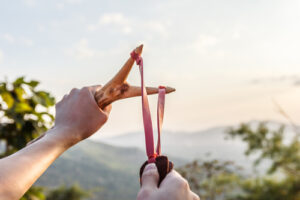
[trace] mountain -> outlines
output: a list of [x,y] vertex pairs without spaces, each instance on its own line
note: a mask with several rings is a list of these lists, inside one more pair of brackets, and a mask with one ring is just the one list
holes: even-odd
[[[207,159],[207,156],[212,159],[225,160],[230,160],[243,167],[248,172],[252,170],[252,163],[257,156],[245,157],[244,152],[247,146],[244,142],[239,139],[231,139],[226,133],[230,127],[228,126],[223,126],[221,127],[216,127],[209,129],[192,133],[163,131],[161,140],[163,153],[190,161],[197,159],[203,160]],[[144,133],[140,132],[131,133],[114,137],[101,139],[101,142],[117,146],[130,147],[136,147],[143,150],[145,149]],[[283,124],[273,121],[268,121],[267,126],[272,130],[276,130]],[[287,140],[293,135],[293,127],[289,125],[286,125],[286,132],[285,132]],[[254,128],[258,126],[259,122],[257,121],[249,122],[250,126]],[[260,166],[259,170],[264,170],[268,166],[267,162]]]
[[[64,184],[67,185],[71,185],[77,183],[83,188],[92,192],[93,196],[89,199],[106,200],[116,200],[114,199],[130,200],[135,199],[139,188],[139,180],[138,173],[140,167],[146,158],[145,152],[135,148],[116,147],[98,142],[94,142],[90,140],[86,140],[73,147],[66,152],[51,165],[48,169],[38,180],[34,185],[41,186],[45,186],[50,188],[54,188]],[[177,166],[185,162],[181,159],[171,158]]]

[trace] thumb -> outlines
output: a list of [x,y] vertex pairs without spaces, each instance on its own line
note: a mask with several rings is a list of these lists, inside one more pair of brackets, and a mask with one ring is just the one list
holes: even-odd
[[142,189],[149,189],[153,190],[158,188],[157,187],[159,179],[159,174],[156,166],[155,163],[151,163],[147,165],[146,166],[142,175]]

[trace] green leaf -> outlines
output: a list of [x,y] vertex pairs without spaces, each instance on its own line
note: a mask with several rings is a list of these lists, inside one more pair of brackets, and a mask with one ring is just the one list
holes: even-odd
[[28,112],[29,112],[33,110],[31,106],[26,103],[22,102],[23,103],[18,103],[15,108],[15,112],[19,113]]
[[16,79],[13,83],[14,87],[18,87],[23,84],[25,83],[24,78],[25,77],[20,77]]
[[30,86],[34,88],[40,83],[38,81],[33,80],[29,82],[26,84]]
[[22,128],[22,124],[20,122],[16,122],[16,128],[19,132]]
[[0,94],[3,100],[6,104],[9,110],[13,105],[14,103],[14,98],[12,96],[9,92],[2,92],[4,93]]
[[38,101],[39,105],[40,104],[46,107],[53,106],[55,103],[55,98],[51,96],[50,95],[49,93],[42,91],[38,91],[40,92],[36,92],[36,96],[39,97],[35,99]]
[[23,88],[21,87],[17,87],[14,89],[16,94],[19,101],[24,101],[23,94],[24,96],[25,92]]

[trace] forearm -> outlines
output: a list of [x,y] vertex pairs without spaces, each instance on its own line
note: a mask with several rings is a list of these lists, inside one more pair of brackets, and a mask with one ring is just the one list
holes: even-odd
[[16,200],[20,198],[55,160],[57,158],[66,150],[72,145],[65,142],[66,140],[60,136],[64,135],[60,133],[64,130],[51,129],[46,135],[39,140],[6,158],[0,159],[0,199],[3,200],[10,199],[8,200],[16,199]]

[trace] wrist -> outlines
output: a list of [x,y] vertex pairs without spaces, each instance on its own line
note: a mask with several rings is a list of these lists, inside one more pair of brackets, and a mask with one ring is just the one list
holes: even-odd
[[74,136],[78,134],[74,134],[70,128],[66,127],[59,127],[55,126],[47,132],[46,137],[48,140],[52,140],[54,142],[58,145],[62,146],[63,148],[67,149],[79,142],[79,139],[76,139]]

